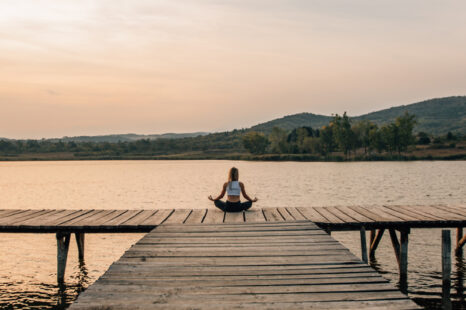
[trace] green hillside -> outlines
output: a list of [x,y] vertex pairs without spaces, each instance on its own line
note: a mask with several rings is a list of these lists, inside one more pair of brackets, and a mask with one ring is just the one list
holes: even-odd
[[[394,107],[387,109],[374,112],[359,116],[352,117],[354,121],[363,120],[370,120],[380,125],[391,122],[406,111],[417,116],[418,125],[414,128],[416,132],[423,131],[435,135],[448,133],[448,131],[466,134],[466,96],[457,96],[426,100],[422,102]],[[249,129],[269,133],[273,127],[280,127],[287,130],[291,130],[298,127],[307,126],[318,128],[328,124],[332,117],[330,116],[318,115],[310,113],[298,113],[300,114],[290,115],[254,126]],[[344,111],[335,111],[336,113],[343,114]]]
[[265,132],[267,133],[271,131],[273,127],[279,127],[286,130],[290,131],[298,127],[309,126],[309,127],[318,128],[328,124],[332,118],[331,116],[318,115],[310,113],[300,113],[298,114],[290,115],[277,119],[256,125],[250,128],[251,130]]
[[352,118],[355,120],[370,120],[379,124],[383,124],[393,121],[396,117],[401,115],[406,111],[412,114],[416,115],[418,123],[414,130],[418,132],[423,131],[435,135],[444,134],[449,131],[453,132],[466,133],[466,96],[457,96],[455,97],[448,97],[428,100],[421,102],[408,105],[399,106],[379,111]]

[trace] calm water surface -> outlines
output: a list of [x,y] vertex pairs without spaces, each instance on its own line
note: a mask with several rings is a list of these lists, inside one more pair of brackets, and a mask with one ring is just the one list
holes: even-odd
[[[218,194],[226,178],[227,170],[234,165],[240,169],[240,178],[246,185],[247,192],[260,198],[259,207],[406,204],[466,204],[466,162],[392,162],[328,163],[198,161],[80,161],[76,162],[0,162],[0,208],[107,209],[190,208],[213,208],[206,196]],[[0,308],[11,309],[62,309],[74,300],[79,292],[91,284],[134,243],[141,238],[142,234],[86,234],[86,259],[83,265],[78,263],[76,247],[72,238],[67,266],[66,287],[56,287],[56,243],[54,234],[0,234]],[[415,229],[410,233],[409,256],[409,295],[432,310],[438,306],[441,290],[440,230],[434,229],[425,230]],[[377,252],[377,260],[371,263],[387,278],[397,285],[398,273],[396,263],[389,239],[384,237]],[[465,260],[453,257],[453,300],[457,309],[466,309],[462,288]],[[332,235],[359,256],[359,233],[332,233]]]

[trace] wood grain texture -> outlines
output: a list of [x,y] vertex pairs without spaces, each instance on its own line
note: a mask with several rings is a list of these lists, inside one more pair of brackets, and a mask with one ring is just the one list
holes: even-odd
[[310,221],[327,231],[350,230],[360,230],[362,226],[369,230],[380,229],[391,229],[400,230],[414,228],[453,228],[466,226],[466,207],[454,205],[422,206],[418,205],[410,206],[389,205],[385,206],[350,206],[320,207],[308,207],[253,208],[245,212],[231,213],[225,213],[215,208],[201,209],[117,210],[61,210],[33,209],[29,210],[7,209],[0,210],[0,232],[39,232],[44,233],[67,232],[148,232],[162,224],[185,224],[205,226],[205,224],[214,225],[222,225],[226,229],[229,225],[248,224],[265,225],[272,222],[283,225],[287,225],[292,222],[295,227]]
[[[415,304],[367,265],[363,263],[339,243],[311,222],[286,222],[282,216],[280,221],[261,223],[236,223],[192,225],[186,224],[162,224],[146,235],[113,264],[104,275],[79,296],[70,309],[156,309],[316,309],[420,309]],[[283,209],[273,209],[263,212],[273,218],[282,212],[289,212]],[[230,221],[236,221],[238,217],[232,217]]]

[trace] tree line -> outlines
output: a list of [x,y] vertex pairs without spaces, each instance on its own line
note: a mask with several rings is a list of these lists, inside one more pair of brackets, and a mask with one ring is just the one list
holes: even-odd
[[416,140],[413,131],[416,124],[416,119],[415,115],[407,113],[396,118],[394,122],[389,123],[379,127],[377,124],[367,120],[360,121],[353,123],[345,112],[342,116],[336,114],[328,125],[318,129],[314,129],[310,127],[301,127],[288,132],[278,127],[274,127],[269,135],[259,132],[252,131],[245,134],[242,139],[244,147],[252,154],[263,154],[267,153],[280,154],[316,154],[326,156],[334,152],[342,152],[347,157],[359,149],[363,149],[365,156],[374,152],[380,153],[385,152],[393,154],[407,151],[409,146],[415,144]]
[[345,114],[335,116],[327,125],[320,128],[301,127],[288,131],[275,127],[268,135],[263,133],[244,129],[210,134],[196,137],[175,138],[162,138],[154,140],[144,139],[126,142],[89,142],[42,140],[12,140],[0,139],[0,155],[4,158],[10,157],[14,159],[18,155],[26,154],[25,158],[35,158],[33,154],[50,154],[49,158],[59,158],[61,153],[70,154],[75,158],[147,158],[184,155],[181,158],[241,158],[250,153],[254,155],[269,154],[312,154],[304,156],[320,157],[324,156],[329,159],[333,152],[342,152],[347,158],[358,151],[366,156],[376,153],[386,152],[392,155],[407,151],[412,144],[421,144],[438,143],[439,148],[448,145],[454,145],[456,137],[452,133],[448,133],[445,137],[432,137],[425,133],[421,132],[414,136],[413,130],[416,124],[416,116],[407,113],[399,117],[393,122],[380,126],[368,120],[354,122]]

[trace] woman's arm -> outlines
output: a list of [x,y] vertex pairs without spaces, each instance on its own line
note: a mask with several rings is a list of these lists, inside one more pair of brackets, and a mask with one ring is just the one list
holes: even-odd
[[219,196],[214,199],[211,195],[208,198],[208,199],[213,201],[218,200],[224,197],[224,196],[226,192],[226,188],[228,183],[224,183],[223,188]]
[[248,199],[246,200],[254,202],[258,201],[258,199],[256,197],[253,199],[250,198],[247,194],[245,190],[244,184],[242,182],[238,183],[240,184],[241,191],[245,199]]

